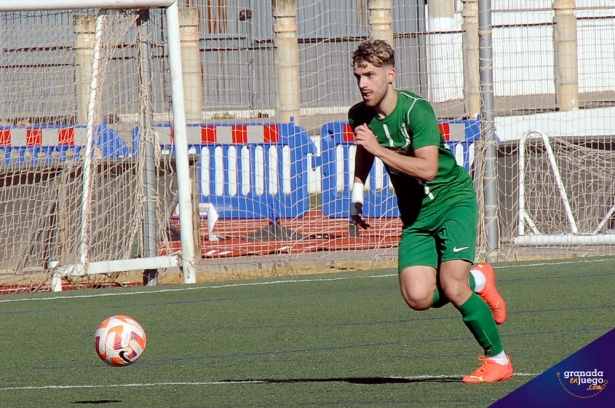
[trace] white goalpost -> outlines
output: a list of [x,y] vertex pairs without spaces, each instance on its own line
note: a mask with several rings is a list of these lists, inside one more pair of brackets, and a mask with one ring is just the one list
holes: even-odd
[[[91,50],[85,50],[85,55],[91,55],[91,76],[87,106],[87,124],[79,123],[79,106],[63,115],[67,117],[77,116],[76,123],[69,124],[33,119],[14,124],[7,121],[2,128],[5,177],[25,174],[32,179],[55,178],[46,188],[44,197],[52,197],[53,204],[46,203],[44,198],[32,203],[32,213],[44,214],[35,225],[11,226],[17,230],[24,231],[33,239],[19,243],[20,238],[12,237],[17,243],[10,248],[6,244],[5,254],[23,257],[0,268],[12,279],[24,279],[33,285],[42,284],[33,277],[41,272],[38,262],[46,261],[42,275],[51,276],[51,290],[62,291],[62,280],[142,270],[154,270],[178,267],[182,269],[184,283],[195,283],[195,239],[193,235],[192,191],[186,129],[178,9],[177,3],[169,0],[37,0],[28,2],[8,0],[0,3],[0,13],[73,11],[99,9],[95,22],[95,37]],[[134,137],[135,130],[107,127],[108,117],[127,112],[122,103],[135,107],[143,102],[136,93],[152,84],[140,83],[129,101],[124,86],[127,80],[115,72],[115,83],[111,83],[112,62],[130,61],[147,75],[152,58],[144,59],[138,46],[126,46],[125,38],[134,28],[134,15],[123,20],[127,10],[163,8],[168,52],[166,59],[170,76],[170,94],[175,146],[174,163],[163,163],[158,151],[157,137],[146,117],[152,113],[142,109],[136,141]],[[163,230],[167,229],[167,210],[176,204],[179,209],[181,251],[179,255],[156,239],[147,248],[149,237],[141,224],[149,222]],[[100,234],[109,223],[118,223],[117,243],[112,241],[114,237]],[[23,107],[23,112],[16,111],[12,117],[36,117],[33,109]],[[80,191],[78,205],[65,198],[70,191]],[[13,203],[21,200],[3,183],[4,192]],[[115,11],[113,22],[119,21],[118,25],[106,27],[110,9]],[[1,222],[6,225],[14,225],[19,217],[7,218]],[[106,86],[120,90],[115,98],[111,98]],[[59,134],[56,145],[48,144],[49,135]],[[39,240],[45,248],[45,254],[38,254]],[[16,23],[19,17],[7,18],[7,25]],[[39,48],[45,52],[56,46],[44,45]],[[35,22],[40,17],[35,14],[25,16]],[[27,182],[29,191],[39,184]],[[27,67],[43,68],[28,61]],[[59,15],[54,20],[66,20],[67,16]],[[155,99],[151,92],[142,99]],[[60,82],[56,77],[49,77],[49,82]],[[141,156],[137,156],[135,146],[140,146]],[[161,168],[170,169],[160,177]],[[57,155],[66,155],[66,159],[57,159]],[[80,157],[73,164],[68,158],[73,158]],[[162,241],[170,241],[163,233]],[[23,132],[25,141],[18,139]],[[82,147],[75,140],[85,142]],[[110,146],[122,148],[112,151]]]

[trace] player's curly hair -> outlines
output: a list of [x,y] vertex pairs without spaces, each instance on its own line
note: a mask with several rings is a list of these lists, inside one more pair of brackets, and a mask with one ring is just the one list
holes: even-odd
[[380,67],[384,65],[395,67],[395,53],[391,45],[387,41],[376,39],[374,40],[369,40],[363,41],[353,53],[352,58],[353,66],[357,66],[362,67],[369,63],[376,67]]

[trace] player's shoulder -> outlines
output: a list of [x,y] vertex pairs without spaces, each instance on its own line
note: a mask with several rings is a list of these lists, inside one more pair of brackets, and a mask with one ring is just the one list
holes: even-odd
[[374,111],[370,108],[362,101],[357,103],[350,108],[348,112],[348,118],[351,124],[351,125],[357,122],[364,123],[368,123],[374,115]]
[[405,90],[398,90],[398,96],[399,104],[407,108],[413,108],[417,106],[425,107],[426,106],[432,106],[426,99],[419,95],[413,92]]
[[433,108],[430,102],[424,98],[417,94],[413,92],[405,90],[398,90],[398,107],[402,110],[407,114],[420,112],[426,110],[433,112]]
[[367,109],[364,102],[362,101],[361,101],[350,107],[350,108],[348,112],[349,117],[353,117],[353,118],[366,113]]

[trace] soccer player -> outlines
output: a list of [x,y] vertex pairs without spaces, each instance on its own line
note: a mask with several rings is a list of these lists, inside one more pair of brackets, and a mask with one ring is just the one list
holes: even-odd
[[461,380],[465,383],[497,382],[510,379],[513,375],[511,361],[504,351],[496,323],[501,324],[506,320],[506,306],[496,288],[493,270],[489,263],[473,267],[478,216],[477,200],[470,175],[465,169],[457,164],[454,157],[444,144],[433,108],[429,102],[412,92],[395,89],[393,84],[396,76],[394,51],[388,42],[381,40],[368,40],[361,43],[352,55],[353,71],[363,100],[351,108],[348,115],[355,137],[356,153],[351,208],[351,215],[355,223],[363,228],[370,227],[362,217],[363,188],[376,156],[384,163],[395,191],[403,227],[398,250],[398,268],[401,293],[408,306],[414,310],[420,311],[450,303],[460,311],[463,321],[484,351],[479,368]]

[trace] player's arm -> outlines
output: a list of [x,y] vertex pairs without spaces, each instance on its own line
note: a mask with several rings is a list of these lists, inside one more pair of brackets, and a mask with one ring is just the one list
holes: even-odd
[[[369,224],[367,224],[363,218],[364,187],[374,162],[374,155],[367,151],[361,146],[357,146],[355,154],[354,175],[351,196],[350,214],[354,223],[365,229],[369,228]],[[355,106],[349,112],[349,122],[355,131],[357,122],[355,121],[356,117]]]
[[374,161],[374,155],[367,151],[361,146],[357,146],[355,157],[354,179],[351,200],[351,207],[350,211],[351,217],[354,223],[367,230],[370,226],[363,218],[363,209],[364,195],[363,190]]
[[361,146],[357,146],[355,158],[354,178],[354,182],[365,184],[370,171],[373,165],[374,159],[374,155],[367,151]]
[[355,144],[363,148],[367,153],[379,158],[384,164],[400,172],[425,181],[433,180],[437,174],[438,168],[438,145],[432,145],[426,146],[415,150],[415,156],[406,156],[384,147],[377,142],[376,137],[370,129],[364,125],[356,127],[355,136]]
[[355,144],[363,146],[369,152],[380,159],[383,163],[400,172],[424,181],[431,181],[436,177],[439,166],[439,146],[442,138],[435,113],[431,105],[426,101],[421,99],[414,103],[406,115],[406,123],[414,150],[414,155],[410,157],[379,145],[373,132],[366,126],[357,126],[355,130]]

